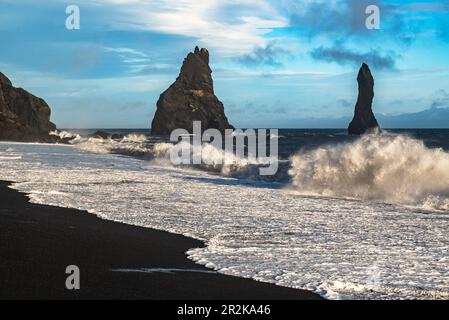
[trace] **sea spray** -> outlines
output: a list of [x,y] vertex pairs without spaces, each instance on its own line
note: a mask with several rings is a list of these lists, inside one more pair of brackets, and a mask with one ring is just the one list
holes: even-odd
[[132,156],[143,156],[147,154],[150,150],[147,146],[146,142],[148,138],[144,135],[131,134],[126,136],[121,139],[104,139],[96,137],[91,137],[83,139],[77,142],[76,145],[79,148],[93,153],[104,154],[111,153],[127,155]]
[[[208,128],[203,133],[201,121],[193,121],[193,130],[191,136],[188,130],[184,129],[176,129],[171,132],[169,141],[175,144],[170,153],[170,160],[175,165],[204,165],[208,166],[213,165],[234,165],[243,162],[251,165],[265,163],[268,167],[259,166],[259,176],[274,176],[278,170],[278,129],[270,129],[268,137],[269,142],[267,146],[267,133],[266,129],[249,129],[245,130],[239,129],[227,129],[222,132],[216,129]],[[203,150],[203,146],[212,147],[212,150],[217,150],[222,156],[211,158],[202,156]],[[267,156],[267,150],[269,147],[269,156]]]
[[[177,149],[183,149],[188,150],[191,154],[191,158],[196,157],[201,158],[201,164],[197,165],[180,165],[184,167],[195,168],[210,172],[217,173],[223,176],[236,178],[269,181],[285,181],[286,177],[286,169],[288,161],[279,161],[279,167],[283,170],[279,170],[275,175],[269,176],[260,175],[260,168],[265,167],[278,160],[274,157],[265,157],[251,160],[240,157],[233,153],[216,147],[209,143],[204,143],[200,146],[195,146],[188,142],[180,142]],[[175,145],[168,143],[156,143],[152,149],[152,156],[153,162],[162,165],[172,166],[170,159],[170,154]]]
[[50,136],[54,136],[58,137],[62,140],[64,140],[68,141],[68,143],[72,144],[76,144],[80,142],[82,139],[82,138],[79,134],[75,134],[67,131],[63,131],[55,130],[54,131],[50,131],[49,134]]
[[288,172],[292,179],[291,186],[300,192],[329,196],[346,197],[429,207],[436,209],[449,210],[449,154],[441,149],[431,149],[426,147],[423,142],[404,135],[366,135],[354,142],[322,147],[308,152],[299,153],[291,158],[291,168]]

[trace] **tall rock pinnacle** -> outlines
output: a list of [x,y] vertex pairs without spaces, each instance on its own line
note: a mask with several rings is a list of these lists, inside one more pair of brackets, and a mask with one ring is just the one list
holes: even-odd
[[179,76],[173,84],[165,91],[161,94],[157,104],[157,109],[152,123],[151,130],[152,134],[161,135],[168,135],[175,129],[182,128],[192,133],[193,127],[193,121],[201,121],[202,130],[213,128],[223,131],[228,128],[233,128],[229,123],[224,113],[224,106],[215,95],[213,86],[212,71],[209,66],[209,53],[207,49],[195,47],[194,52],[189,53],[184,60]]
[[355,108],[354,118],[349,125],[348,130],[348,134],[358,135],[373,132],[380,130],[378,123],[372,111],[372,104],[374,96],[374,80],[370,70],[367,64],[363,63],[358,74],[357,80],[358,82],[358,90],[359,90],[357,102]]
[[0,72],[0,140],[20,141],[31,142],[49,142],[54,141],[54,137],[49,136],[49,132],[55,130],[56,126],[50,121],[50,108],[44,100],[35,96],[21,88],[14,87],[9,79],[5,75]]

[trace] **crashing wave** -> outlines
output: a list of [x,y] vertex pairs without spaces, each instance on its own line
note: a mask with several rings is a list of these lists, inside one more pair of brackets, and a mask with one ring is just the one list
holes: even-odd
[[92,137],[83,137],[78,134],[76,134],[66,131],[57,131],[50,132],[50,135],[56,136],[80,149],[94,153],[101,154],[105,154],[110,153],[127,155],[132,156],[142,156],[151,151],[146,145],[147,139],[146,135],[134,134],[129,134],[120,139],[113,139],[110,137],[104,139],[98,136]]
[[66,141],[71,144],[75,144],[79,143],[82,139],[82,138],[79,134],[75,134],[67,131],[63,131],[56,130],[49,132],[49,135],[58,137],[62,140],[60,141]]
[[120,142],[125,143],[144,143],[148,140],[146,135],[140,134],[130,134],[123,137]]
[[403,135],[366,135],[354,142],[324,147],[308,152],[300,153],[292,157],[292,166],[289,172],[292,179],[292,187],[300,192],[328,196],[345,197],[417,206],[429,209],[449,210],[449,154],[441,149],[431,149],[426,147],[423,142]]
[[[195,146],[187,142],[180,142],[177,146],[178,150],[181,149],[190,150],[189,156],[190,160],[196,157],[201,159],[201,164],[196,165],[186,164],[181,166],[196,168],[210,172],[217,173],[223,176],[244,179],[272,181],[284,181],[288,178],[287,173],[288,161],[280,161],[274,157],[251,159],[244,157],[240,157],[233,153],[216,147],[209,143],[205,143],[200,146]],[[159,164],[172,165],[170,159],[170,155],[175,145],[168,143],[158,143],[153,146],[152,153],[153,161]],[[280,168],[274,176],[262,176],[259,169],[263,167],[267,167],[274,161],[278,162]]]
[[[416,206],[426,209],[449,211],[449,154],[441,149],[432,149],[425,146],[423,142],[404,135],[386,134],[377,135],[366,135],[353,142],[325,146],[309,151],[301,151],[287,160],[280,160],[273,158],[264,158],[251,161],[206,143],[199,147],[183,141],[177,147],[190,150],[190,159],[196,156],[202,160],[200,165],[180,165],[181,167],[194,168],[234,178],[262,181],[289,183],[289,187],[303,194],[319,195],[367,200]],[[170,154],[175,145],[171,143],[160,143],[150,144],[147,135],[131,134],[118,140],[95,137],[85,138],[78,137],[70,142],[83,150],[95,153],[112,153],[135,156],[143,156],[151,160],[154,165],[174,166],[170,160]],[[272,176],[260,176],[259,168],[268,166],[270,161],[278,161],[279,170]],[[71,133],[59,132],[60,137],[75,136]]]
[[134,156],[142,156],[147,154],[151,150],[145,145],[147,140],[146,136],[142,135],[131,134],[124,137],[120,140],[115,140],[110,138],[104,139],[97,137],[91,137],[83,140],[78,143],[77,146],[79,148],[90,152],[102,154],[110,153]]

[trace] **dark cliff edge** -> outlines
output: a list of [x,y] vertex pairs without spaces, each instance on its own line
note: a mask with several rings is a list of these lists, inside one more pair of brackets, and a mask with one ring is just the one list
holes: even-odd
[[157,104],[157,109],[151,127],[151,133],[157,135],[169,135],[173,130],[178,128],[185,129],[191,133],[193,129],[193,121],[201,121],[202,131],[212,128],[217,129],[222,132],[229,128],[233,129],[224,113],[224,107],[221,101],[215,96],[213,86],[212,71],[209,65],[209,54],[208,50],[204,48],[200,49],[196,47],[193,53],[189,53],[184,60],[180,73],[177,79],[166,91],[161,94]]
[[375,133],[380,132],[380,128],[372,110],[372,104],[374,96],[374,79],[367,64],[363,63],[359,71],[357,79],[358,83],[358,97],[355,109],[354,117],[348,128],[348,133],[352,135],[359,135],[367,133]]
[[49,135],[49,132],[56,130],[56,126],[50,121],[51,110],[47,103],[41,98],[35,96],[23,89],[14,87],[9,79],[5,75],[0,72],[0,140],[27,142],[56,142],[56,137]]

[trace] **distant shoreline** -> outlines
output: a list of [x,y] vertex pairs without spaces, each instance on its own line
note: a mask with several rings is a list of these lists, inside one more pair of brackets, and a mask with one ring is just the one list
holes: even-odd
[[[220,274],[188,260],[185,253],[189,248],[204,247],[204,242],[182,236],[162,231],[128,225],[101,219],[85,211],[43,205],[31,204],[25,194],[9,188],[10,182],[0,180],[0,299],[121,299],[192,300],[239,299],[272,300],[316,300],[323,299],[318,295],[309,291],[293,289],[236,277]],[[65,285],[66,276],[65,270],[68,265],[78,265],[81,275],[80,290],[66,290]],[[124,272],[113,271],[115,268]]]

